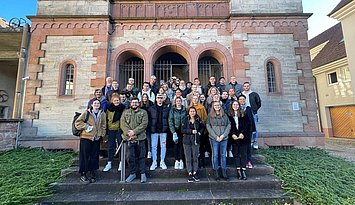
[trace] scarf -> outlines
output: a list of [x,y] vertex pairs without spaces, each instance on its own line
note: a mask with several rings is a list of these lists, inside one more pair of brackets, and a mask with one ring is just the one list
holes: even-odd
[[116,106],[112,103],[111,103],[108,108],[108,109],[110,112],[114,112],[114,114],[112,122],[114,123],[118,121],[118,119],[119,121],[122,114],[123,110],[124,112],[125,106],[122,104],[118,104],[120,105]]

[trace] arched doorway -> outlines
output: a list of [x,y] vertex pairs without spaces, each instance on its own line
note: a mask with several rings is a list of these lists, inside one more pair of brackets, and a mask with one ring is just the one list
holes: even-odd
[[142,85],[144,81],[144,62],[141,58],[137,57],[131,57],[117,65],[118,71],[115,79],[119,79],[119,83],[120,89],[121,89],[125,88],[129,78],[134,78],[135,80],[135,85],[138,89],[142,88]]
[[161,81],[159,80],[163,80],[166,82],[172,78],[173,76],[179,79],[183,80],[188,81],[189,77],[189,65],[188,65],[186,60],[183,56],[178,53],[171,52],[167,52],[159,57],[155,62],[154,65],[154,74],[157,78],[157,82]]
[[201,85],[207,85],[209,81],[209,77],[212,76],[214,76],[218,82],[218,80],[222,75],[223,77],[223,64],[219,64],[218,60],[211,56],[205,56],[201,58],[200,58],[198,62],[198,77],[201,83]]

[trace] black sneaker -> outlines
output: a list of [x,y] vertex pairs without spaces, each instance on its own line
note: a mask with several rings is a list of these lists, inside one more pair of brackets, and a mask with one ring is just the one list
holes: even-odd
[[90,182],[90,181],[86,175],[82,175],[80,178],[80,181],[85,184],[89,184]]
[[195,181],[194,178],[194,176],[193,175],[189,175],[188,180],[189,183],[191,183]]
[[200,178],[196,175],[198,174],[193,174],[195,175],[192,175],[194,181],[196,182],[200,181]]

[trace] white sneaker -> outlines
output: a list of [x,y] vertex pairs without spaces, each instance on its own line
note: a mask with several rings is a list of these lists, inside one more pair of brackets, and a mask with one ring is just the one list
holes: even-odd
[[151,152],[149,151],[147,154],[147,158],[150,159],[152,156]]
[[151,170],[155,170],[157,167],[157,162],[155,161],[153,161],[151,166],[150,169]]
[[160,164],[160,168],[163,169],[167,169],[167,167],[164,161],[161,161]]
[[184,163],[181,159],[180,161],[179,165],[179,169],[184,169]]
[[228,156],[231,158],[233,158],[233,155],[231,150],[229,151],[228,152]]
[[209,153],[207,152],[205,152],[205,158],[208,158],[209,157]]
[[258,144],[255,140],[254,143],[252,145],[253,149],[257,150],[258,148]]
[[118,171],[121,171],[122,169],[122,162],[119,163]]
[[175,162],[174,168],[177,169],[179,169],[180,165],[180,163],[177,159]]
[[108,162],[105,167],[104,166],[103,172],[107,172],[107,171],[111,170],[112,167],[111,162]]

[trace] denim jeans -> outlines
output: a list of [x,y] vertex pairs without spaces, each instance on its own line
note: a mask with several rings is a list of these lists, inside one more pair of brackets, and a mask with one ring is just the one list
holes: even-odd
[[[108,161],[111,162],[113,161],[113,157],[115,153],[116,149],[116,140],[118,144],[117,146],[119,146],[122,140],[121,132],[120,130],[114,131],[116,130],[109,130],[108,133]],[[118,156],[120,160],[120,156],[121,152],[118,152]]]
[[167,133],[152,133],[151,136],[152,155],[152,159],[153,161],[157,161],[157,151],[158,139],[160,142],[160,149],[161,147],[160,154],[161,162],[165,160],[166,152],[166,147]]
[[[143,141],[138,141],[134,143],[128,142],[128,150],[129,154],[128,161],[130,169],[130,174],[134,174],[138,171],[141,173],[139,174],[144,174],[146,171],[145,157],[146,153],[146,149],[145,140],[141,140]],[[139,166],[139,171],[137,168],[137,162]]]
[[257,125],[259,121],[258,114],[253,114],[253,117],[255,125],[255,133],[252,134],[252,142],[255,141],[257,142],[258,138],[258,132]]
[[212,147],[212,165],[214,170],[218,170],[219,168],[219,161],[218,163],[219,156],[220,154],[221,165],[222,169],[226,169],[227,168],[226,163],[227,144],[227,142],[229,140],[224,140],[220,142],[215,141],[217,140],[211,139],[210,138],[210,142]]

